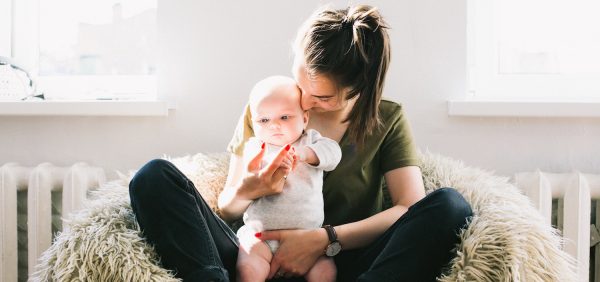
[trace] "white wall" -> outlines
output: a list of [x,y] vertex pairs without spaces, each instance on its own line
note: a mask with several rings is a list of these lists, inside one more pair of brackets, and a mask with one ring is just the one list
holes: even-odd
[[[290,44],[300,24],[322,1],[197,1],[189,0],[173,2],[159,0],[159,40],[160,46],[159,69],[159,93],[177,97],[178,108],[166,117],[138,118],[106,117],[0,117],[0,164],[14,160],[24,165],[33,165],[46,160],[64,166],[80,160],[107,168],[109,175],[114,176],[114,170],[126,171],[138,167],[148,160],[165,154],[175,156],[194,153],[223,151],[231,135],[249,90],[256,81],[270,74],[290,74],[291,58]],[[465,95],[465,0],[437,1],[429,0],[367,1],[379,6],[391,27],[393,59],[388,78],[385,96],[404,104],[420,148],[464,160],[467,164],[493,170],[504,175],[541,168],[550,171],[566,171],[577,169],[586,172],[600,173],[600,119],[549,118],[459,118],[447,116],[446,100]],[[336,6],[343,5],[347,1],[337,1]]]

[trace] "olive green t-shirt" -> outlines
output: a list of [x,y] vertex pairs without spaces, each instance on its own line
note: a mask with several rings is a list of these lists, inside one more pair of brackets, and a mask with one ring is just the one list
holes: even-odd
[[[342,158],[336,169],[324,175],[323,188],[325,215],[324,224],[339,225],[364,219],[382,211],[383,201],[382,183],[384,173],[400,167],[420,165],[410,127],[400,105],[392,101],[382,100],[379,106],[379,111],[383,126],[365,138],[364,146],[358,150],[345,133],[340,142],[342,153]],[[254,135],[251,120],[251,114],[247,106],[239,121],[233,137],[228,147],[229,152],[242,156],[245,141]]]

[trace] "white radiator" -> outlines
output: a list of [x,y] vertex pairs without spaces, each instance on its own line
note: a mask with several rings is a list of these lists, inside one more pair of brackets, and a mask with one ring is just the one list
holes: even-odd
[[[548,224],[555,224],[557,228],[561,230],[565,239],[564,250],[576,259],[579,281],[600,280],[600,236],[596,227],[600,221],[600,202],[596,201],[600,199],[600,175],[576,173],[547,173],[538,171],[536,172],[519,173],[515,175],[515,181],[518,187],[525,192],[545,218]],[[594,262],[590,271],[590,259]],[[596,222],[592,222],[592,212]],[[556,205],[553,210],[553,199]],[[592,211],[592,200],[595,205]],[[594,257],[590,258],[590,251]],[[593,245],[594,249],[590,250]]]
[[53,238],[53,232],[60,231],[64,227],[60,217],[68,214],[80,208],[90,188],[97,186],[105,181],[105,175],[103,169],[89,166],[84,163],[77,163],[69,167],[58,167],[46,162],[35,167],[24,167],[14,163],[7,163],[0,167],[0,281],[26,281],[28,274],[32,272],[40,255],[50,246]]

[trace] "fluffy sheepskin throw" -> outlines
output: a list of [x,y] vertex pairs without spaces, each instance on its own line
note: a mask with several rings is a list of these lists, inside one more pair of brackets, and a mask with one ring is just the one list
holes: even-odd
[[[561,238],[554,229],[543,223],[542,217],[532,206],[527,198],[505,178],[474,168],[465,167],[463,163],[426,152],[423,157],[423,175],[428,193],[440,187],[455,187],[472,206],[475,215],[467,228],[460,233],[461,242],[456,249],[456,257],[448,267],[447,273],[438,279],[442,281],[576,281],[573,261],[567,254],[560,250]],[[85,209],[69,217],[69,228],[57,235],[53,244],[41,257],[36,271],[30,280],[37,281],[177,281],[170,272],[160,267],[160,261],[154,250],[142,237],[130,207],[128,193],[128,177],[104,185],[92,193]],[[192,180],[211,207],[216,208],[216,199],[224,184],[227,172],[228,155],[224,154],[208,155],[199,154],[170,160]]]

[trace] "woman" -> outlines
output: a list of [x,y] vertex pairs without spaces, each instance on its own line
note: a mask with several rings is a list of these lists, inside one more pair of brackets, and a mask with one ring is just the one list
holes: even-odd
[[[472,214],[469,204],[453,189],[439,189],[425,197],[419,162],[409,126],[399,104],[381,99],[390,53],[387,27],[376,8],[364,5],[358,5],[342,10],[323,9],[312,15],[300,29],[296,40],[293,74],[302,93],[302,107],[310,113],[309,128],[319,131],[322,135],[337,141],[342,149],[342,160],[336,169],[325,176],[323,188],[325,211],[325,228],[306,230],[287,230],[267,231],[255,235],[263,240],[279,240],[280,246],[272,260],[270,277],[302,276],[324,252],[335,259],[339,281],[434,281],[452,257],[452,250],[458,242],[457,234]],[[234,233],[211,211],[190,182],[168,162],[155,160],[143,167],[129,184],[132,206],[147,239],[155,245],[165,267],[177,271],[178,276],[190,281],[225,281],[234,277],[237,243]],[[238,219],[252,200],[281,192],[288,166],[283,164],[290,159],[289,151],[282,150],[269,166],[260,169],[256,164],[262,159],[262,150],[247,167],[242,164],[241,153],[245,142],[253,133],[247,109],[228,148],[232,153],[227,184],[219,199],[219,206],[226,220]],[[386,183],[393,206],[383,209],[382,181]]]

